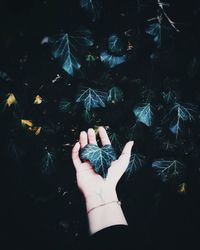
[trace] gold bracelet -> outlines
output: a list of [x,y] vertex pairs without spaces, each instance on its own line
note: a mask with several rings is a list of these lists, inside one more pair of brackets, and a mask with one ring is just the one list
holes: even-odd
[[98,206],[92,208],[87,212],[88,214],[93,210],[100,207],[113,203],[118,203],[116,204],[121,205],[121,202],[119,200],[115,200],[113,201],[109,201],[111,202],[104,203]]

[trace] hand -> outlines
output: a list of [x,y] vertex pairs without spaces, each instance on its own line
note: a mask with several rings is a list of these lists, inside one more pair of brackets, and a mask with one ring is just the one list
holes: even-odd
[[[107,202],[114,199],[117,199],[116,191],[115,190],[118,182],[125,171],[129,163],[131,154],[131,150],[133,145],[133,141],[129,141],[125,146],[121,154],[118,159],[112,162],[110,168],[108,169],[108,173],[105,179],[95,172],[92,166],[89,161],[81,162],[79,155],[79,150],[88,144],[97,144],[95,131],[90,128],[87,132],[83,131],[80,133],[80,137],[79,141],[74,146],[72,150],[72,158],[76,171],[77,183],[79,188],[82,192],[86,200],[91,199],[91,197],[98,197],[99,201]],[[98,130],[102,145],[111,144],[111,143],[105,129],[100,126]]]

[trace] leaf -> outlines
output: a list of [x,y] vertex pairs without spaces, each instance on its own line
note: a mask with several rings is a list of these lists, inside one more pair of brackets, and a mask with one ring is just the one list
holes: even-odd
[[27,120],[21,119],[21,122],[22,126],[26,126],[31,127],[33,126],[33,124],[31,120]]
[[33,122],[31,120],[27,120],[21,119],[21,123],[23,127],[34,133],[36,136],[40,134],[41,132],[42,127],[40,127],[34,126]]
[[69,100],[63,99],[62,99],[59,104],[59,110],[62,112],[68,112],[69,111],[71,106],[71,102],[67,101]]
[[47,175],[52,174],[55,170],[55,157],[54,153],[50,152],[46,149],[45,150],[44,157],[42,163],[42,173]]
[[116,56],[112,55],[105,51],[101,53],[100,56],[101,61],[106,64],[111,68],[113,68],[125,62],[126,62],[127,58],[127,56],[125,55],[120,56]]
[[144,31],[151,36],[153,40],[156,44],[159,49],[161,46],[161,24],[158,22],[150,24],[146,30]]
[[177,99],[177,95],[175,91],[171,90],[170,90],[166,92],[162,92],[162,96],[165,101],[167,104],[172,103],[174,103]]
[[186,193],[186,183],[185,182],[181,183],[178,187],[178,193],[182,194]]
[[102,91],[96,90],[89,88],[85,88],[81,90],[81,91],[78,95],[76,99],[76,102],[80,102],[83,103],[84,106],[87,111],[89,111],[93,108],[105,107],[106,106],[107,98],[107,93]]
[[110,103],[122,102],[124,99],[124,95],[121,89],[117,87],[113,86],[115,87],[113,87],[109,90],[108,95],[107,101]]
[[34,127],[33,130],[36,136],[40,134],[41,132],[42,127]]
[[94,118],[93,113],[92,114],[91,110],[89,110],[85,109],[82,114],[83,119],[88,123],[92,122]]
[[90,161],[96,172],[100,174],[105,178],[107,174],[107,171],[111,164],[111,162],[117,159],[116,155],[111,145],[105,145],[101,148],[94,144],[87,144],[81,151],[80,157],[82,160],[86,160]]
[[139,154],[134,153],[132,154],[131,155],[130,161],[125,173],[126,173],[129,179],[130,175],[136,172],[143,166],[144,162],[144,158],[143,156]]
[[109,35],[108,42],[108,47],[110,52],[115,53],[121,53],[123,49],[123,44],[120,38],[116,35],[111,35],[110,37]]
[[175,113],[175,118],[171,123],[169,127],[170,131],[178,137],[178,136],[181,131],[181,127],[183,122],[187,121],[191,121],[194,120],[193,112],[194,114],[196,111],[196,107],[197,106],[186,103],[186,104],[175,103],[171,110],[170,109],[170,113]]
[[42,101],[43,101],[41,96],[37,95],[34,100],[34,104],[38,105],[42,103]]
[[94,44],[91,33],[89,30],[80,30],[73,33],[74,34],[65,33],[60,35],[57,39],[52,41],[53,43],[52,53],[54,57],[55,58],[60,60],[63,68],[69,75],[74,76],[77,71],[81,68],[81,64],[79,62],[79,57],[82,50],[82,49],[86,49],[90,47]]
[[139,106],[133,109],[133,113],[134,113],[137,119],[137,121],[144,123],[148,127],[152,125],[153,119],[153,115],[152,108],[150,103],[144,104],[145,105]]
[[2,71],[0,71],[0,82],[5,82],[3,81],[7,82],[12,80],[11,79],[8,74]]
[[152,163],[152,167],[155,168],[156,171],[161,178],[162,181],[165,182],[169,180],[174,179],[178,177],[181,177],[183,173],[183,169],[184,165],[180,162],[176,160],[166,160],[160,159],[162,160],[157,160]]
[[11,158],[13,160],[17,163],[20,163],[18,164],[22,165],[24,155],[26,155],[26,153],[19,142],[15,139],[14,138],[10,138],[7,145],[6,146],[6,151],[8,152],[6,152]]
[[91,13],[93,16],[93,21],[96,21],[94,20],[99,19],[101,10],[101,4],[99,0],[80,0],[80,4],[81,8],[82,8],[89,13]]
[[120,153],[121,153],[123,146],[121,142],[121,138],[120,137],[117,133],[113,132],[114,133],[109,132],[109,135],[108,133],[110,141],[115,150],[115,152]]
[[7,95],[6,104],[5,105],[9,107],[18,103],[17,102],[15,95],[12,93],[8,93]]

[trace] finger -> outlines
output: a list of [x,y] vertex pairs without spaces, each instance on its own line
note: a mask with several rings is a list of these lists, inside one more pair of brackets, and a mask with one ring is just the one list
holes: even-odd
[[123,149],[123,150],[119,158],[117,159],[120,161],[129,161],[131,156],[131,151],[134,144],[134,142],[132,141],[128,141],[130,142],[127,142]]
[[79,157],[80,144],[78,141],[74,146],[72,150],[72,160],[74,165],[76,169],[77,171],[81,165],[82,162],[81,161]]
[[110,140],[104,127],[99,127],[99,129],[98,130],[102,145],[105,146],[103,145],[111,144]]
[[85,131],[81,131],[80,136],[80,141],[79,139],[80,143],[80,147],[82,148],[88,144],[88,137],[86,132]]
[[123,150],[121,155],[120,156],[117,161],[114,161],[108,171],[108,177],[113,183],[117,184],[120,179],[126,170],[129,164],[131,154],[131,150],[133,145],[133,141],[129,141],[125,146]]
[[97,145],[96,136],[94,129],[90,128],[88,130],[88,138],[89,144],[93,144]]
[[123,149],[122,153],[118,159],[118,169],[119,179],[120,179],[122,175],[123,175],[127,168],[129,164],[131,155],[131,151],[134,143],[133,141],[128,141],[130,142],[127,142]]

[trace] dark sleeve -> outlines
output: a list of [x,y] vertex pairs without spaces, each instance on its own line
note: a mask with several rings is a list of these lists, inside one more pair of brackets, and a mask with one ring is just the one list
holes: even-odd
[[116,225],[114,226],[108,227],[96,233],[89,237],[88,244],[89,244],[88,249],[98,250],[101,249],[112,249],[117,250],[121,249],[125,250],[132,249],[134,248],[131,248],[131,243],[129,230],[128,226],[124,225]]

